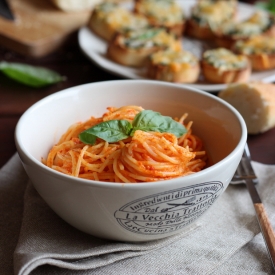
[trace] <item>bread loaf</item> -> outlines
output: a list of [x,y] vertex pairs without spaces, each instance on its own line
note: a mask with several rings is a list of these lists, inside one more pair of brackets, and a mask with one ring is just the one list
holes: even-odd
[[262,133],[274,127],[275,125],[275,84],[266,83],[258,82],[249,82],[251,83],[236,84],[232,84],[218,94],[219,97],[223,99],[229,103],[238,110],[243,117],[246,123],[249,134],[255,134]]

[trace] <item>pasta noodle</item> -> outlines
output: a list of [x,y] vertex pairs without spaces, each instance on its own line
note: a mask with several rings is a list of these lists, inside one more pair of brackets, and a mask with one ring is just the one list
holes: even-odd
[[166,180],[187,175],[202,170],[206,165],[207,156],[203,148],[203,144],[200,138],[192,133],[192,122],[185,123],[188,114],[184,114],[181,118],[175,120],[184,125],[187,130],[187,132],[178,138],[173,134],[169,133],[151,132],[147,132],[140,130],[136,130],[133,136],[116,142],[110,143],[97,137],[95,144],[93,145],[83,143],[78,137],[80,133],[93,126],[105,121],[116,120],[127,120],[131,123],[137,114],[143,110],[143,107],[133,106],[125,106],[120,108],[108,107],[106,112],[103,116],[98,118],[92,117],[84,123],[77,123],[71,126],[63,135],[57,144],[52,147],[46,159],[42,159],[42,162],[49,167],[65,174],[85,179],[109,182],[121,182],[128,183],[149,182],[161,180]]

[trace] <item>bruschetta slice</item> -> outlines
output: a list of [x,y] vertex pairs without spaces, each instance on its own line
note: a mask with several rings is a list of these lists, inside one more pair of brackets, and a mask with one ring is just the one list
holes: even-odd
[[172,0],[135,0],[134,11],[138,14],[144,15],[149,21],[152,26],[157,27],[162,27],[167,29],[167,31],[172,33],[179,37],[181,37],[184,31],[185,23],[185,19],[184,12],[181,6],[178,5],[176,1]]
[[118,32],[122,32],[142,28],[149,26],[149,22],[144,16],[136,14],[130,11],[125,9],[116,3],[110,2],[104,2],[104,3],[97,5],[94,9],[88,23],[88,27],[95,33],[102,38],[108,41],[110,41],[114,35],[114,34]]
[[144,66],[149,55],[155,52],[160,50],[171,49],[176,51],[181,49],[181,41],[172,34],[168,33],[165,29],[157,28],[145,28],[121,34],[117,34],[112,40],[109,44],[107,51],[107,56],[114,61],[123,65],[129,66],[138,67]]
[[215,41],[217,46],[226,48],[231,49],[236,42],[240,40],[245,40],[249,39],[254,36],[257,36],[262,34],[271,36],[275,36],[275,16],[269,14],[269,13],[262,11],[256,11],[252,16],[245,20],[240,22],[227,22],[221,25],[214,30],[215,36]]
[[237,0],[199,0],[196,5],[191,8],[191,13],[190,17],[187,21],[186,28],[186,34],[193,37],[200,39],[210,39],[214,37],[214,32],[213,34],[212,28],[217,28],[221,23],[225,22],[230,21],[235,18],[236,13],[237,9]]
[[213,49],[205,51],[202,56],[201,65],[202,73],[206,81],[213,83],[225,83],[246,82],[249,80],[251,73],[251,66],[249,61],[247,57],[243,55],[238,55],[227,49],[223,48],[216,48],[218,49]]
[[148,77],[152,79],[171,82],[180,83],[193,83],[197,81],[200,73],[200,66],[198,58],[195,55],[188,51],[182,50],[180,51],[167,50],[163,51],[159,51],[151,55],[148,62],[147,71]]
[[233,49],[236,53],[244,55],[248,57],[250,61],[252,66],[252,70],[262,71],[271,69],[275,69],[275,37],[272,37],[264,35],[260,35],[244,41],[237,41],[233,47]]

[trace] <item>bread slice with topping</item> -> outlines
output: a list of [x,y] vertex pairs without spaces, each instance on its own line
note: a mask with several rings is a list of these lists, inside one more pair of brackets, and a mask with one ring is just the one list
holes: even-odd
[[167,31],[172,33],[179,37],[183,35],[185,24],[185,19],[184,12],[181,6],[180,6],[173,0],[136,0],[134,6],[134,11],[139,14],[144,15],[149,21],[152,26],[157,27],[162,27],[167,29]]
[[250,61],[252,66],[252,70],[262,71],[271,69],[275,69],[275,37],[266,36],[264,35],[260,35],[244,41],[238,41],[234,44],[233,49],[236,53],[246,55]]
[[263,11],[256,11],[252,16],[245,20],[240,22],[228,22],[224,23],[218,27],[213,29],[215,36],[215,41],[217,46],[232,49],[233,46],[237,41],[250,39],[251,37],[256,36],[263,34],[271,36],[275,36],[275,16]]
[[153,53],[160,50],[171,49],[176,51],[181,49],[181,40],[178,39],[172,34],[167,33],[165,29],[157,28],[145,28],[121,34],[117,34],[110,42],[108,46],[107,52],[107,56],[114,61],[123,65],[136,67],[140,67],[145,65],[148,57]]
[[216,28],[222,23],[234,19],[237,11],[237,0],[199,0],[196,5],[191,8],[191,13],[190,17],[187,21],[186,28],[186,34],[193,37],[200,39],[210,39],[214,37],[214,32],[213,34],[212,28]]
[[274,84],[258,82],[249,82],[251,83],[233,84],[229,85],[226,89],[222,90],[218,95],[219,97],[223,99],[229,103],[238,110],[243,117],[246,123],[249,134],[256,134],[265,132],[274,127],[275,127],[275,86]]
[[147,73],[149,78],[157,80],[180,83],[193,83],[197,81],[200,73],[200,65],[198,59],[195,55],[188,51],[183,50],[179,51],[166,50],[164,51],[159,51],[151,55],[148,62],[147,69]]
[[125,9],[116,3],[110,2],[104,2],[104,3],[97,5],[94,9],[88,23],[88,27],[94,32],[102,38],[108,41],[110,41],[114,35],[114,34],[118,32],[122,32],[142,28],[149,26],[149,22],[144,16],[136,14],[130,11]]
[[247,57],[243,55],[238,55],[227,49],[223,48],[216,48],[218,49],[213,49],[205,51],[202,56],[201,65],[202,72],[206,81],[217,84],[222,83],[245,82],[249,80],[251,73],[251,66],[249,61]]

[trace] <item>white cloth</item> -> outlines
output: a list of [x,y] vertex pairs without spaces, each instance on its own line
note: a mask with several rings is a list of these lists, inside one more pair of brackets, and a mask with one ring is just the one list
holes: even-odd
[[[272,267],[257,221],[252,203],[245,185],[236,186],[230,185],[204,216],[186,234],[178,234],[163,240],[134,244],[102,240],[78,231],[59,218],[46,204],[36,192],[25,173],[16,154],[0,171],[0,269],[2,275],[11,275],[14,267],[14,274],[27,275],[42,275],[46,274],[57,275],[84,275],[88,274],[95,275],[111,274],[128,275],[148,274],[152,275],[193,274],[275,274]],[[270,219],[275,226],[275,166],[252,162],[260,182],[257,187]],[[14,250],[14,258],[12,263],[12,254]]]

